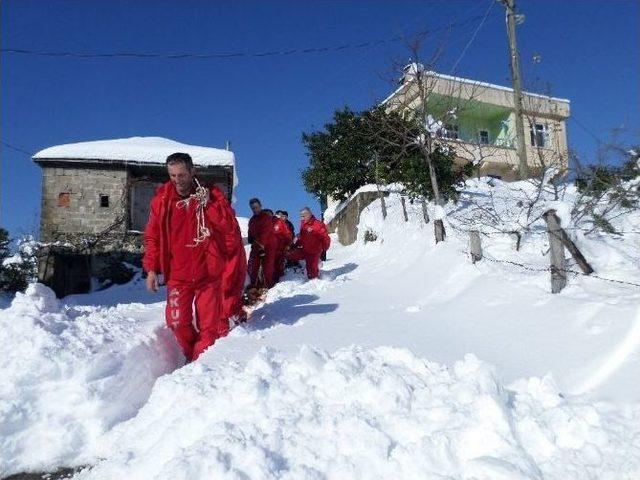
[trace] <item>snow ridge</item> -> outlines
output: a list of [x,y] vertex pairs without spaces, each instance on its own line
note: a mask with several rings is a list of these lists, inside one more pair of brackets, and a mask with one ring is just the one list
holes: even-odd
[[96,441],[116,424],[131,418],[146,401],[157,377],[174,370],[183,360],[169,331],[158,329],[157,320],[145,322],[142,304],[118,305],[114,307],[72,306],[61,304],[50,289],[41,284],[31,284],[24,294],[18,293],[9,307],[0,313],[0,343],[5,347],[0,358],[0,448],[0,473],[5,474],[17,473],[23,469],[44,470],[83,464]]

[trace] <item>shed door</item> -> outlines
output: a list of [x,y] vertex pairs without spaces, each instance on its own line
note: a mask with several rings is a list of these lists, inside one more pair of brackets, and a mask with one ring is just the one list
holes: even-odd
[[143,232],[149,216],[150,207],[150,203],[154,195],[157,188],[161,183],[141,181],[133,184],[130,193],[130,217],[131,221],[130,226],[130,230]]
[[72,255],[56,254],[54,258],[54,274],[51,287],[59,298],[67,295],[81,293],[88,293],[91,289],[91,259],[89,255]]

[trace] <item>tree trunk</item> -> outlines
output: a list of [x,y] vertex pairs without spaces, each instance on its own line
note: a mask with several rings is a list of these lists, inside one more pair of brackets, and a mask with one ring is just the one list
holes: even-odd
[[516,237],[516,251],[520,251],[521,241],[522,236],[521,236],[520,232],[516,231],[509,232]]
[[431,158],[430,149],[425,146],[422,146],[421,150],[429,171],[430,180],[435,200],[437,205],[441,206],[445,205],[440,194],[439,187],[435,170],[433,163]]
[[383,221],[387,216],[387,211],[385,198],[384,194],[381,194],[380,186],[377,182],[376,184],[378,195],[381,200],[381,208],[383,217]]

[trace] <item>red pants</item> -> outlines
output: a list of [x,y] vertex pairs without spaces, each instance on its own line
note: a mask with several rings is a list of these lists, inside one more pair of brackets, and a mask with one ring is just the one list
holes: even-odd
[[[177,341],[188,361],[194,360],[219,338],[225,336],[229,329],[228,321],[222,318],[221,303],[222,297],[220,289],[220,280],[207,279],[196,283],[168,281],[167,290],[166,322],[168,327],[173,331]],[[193,324],[193,317],[194,305],[197,331]]]
[[[276,283],[275,270],[275,248],[267,246],[264,251],[266,255],[260,257],[261,250],[256,246],[252,246],[248,263],[248,271],[249,273],[251,286],[258,287],[264,287],[271,288]],[[262,265],[262,272],[264,284],[258,279],[260,265]]]
[[280,246],[276,252],[274,264],[275,264],[275,278],[277,282],[280,278],[284,276],[285,271],[286,251],[287,245],[283,246]]
[[296,249],[287,254],[287,259],[295,261],[305,260],[306,268],[308,278],[310,279],[319,278],[319,265],[320,259],[322,252],[316,254],[306,252],[302,249]]

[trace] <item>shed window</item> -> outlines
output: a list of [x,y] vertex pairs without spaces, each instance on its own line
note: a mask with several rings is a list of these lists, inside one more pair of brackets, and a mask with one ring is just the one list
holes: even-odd
[[58,207],[69,207],[70,205],[70,193],[68,192],[60,192],[58,196]]
[[109,195],[100,195],[100,207],[109,207]]
[[489,143],[489,132],[486,130],[479,130],[478,135],[478,139],[480,144],[484,145],[488,145]]
[[129,228],[130,230],[142,232],[144,230],[150,214],[150,203],[159,184],[157,183],[145,181],[138,181],[133,184],[130,190],[130,221]]

